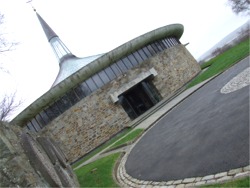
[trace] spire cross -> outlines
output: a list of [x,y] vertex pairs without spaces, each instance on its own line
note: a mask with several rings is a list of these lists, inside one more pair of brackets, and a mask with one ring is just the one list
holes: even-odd
[[31,4],[30,5],[35,12],[36,12],[36,10],[32,4],[32,1],[34,0],[30,0],[25,3]]

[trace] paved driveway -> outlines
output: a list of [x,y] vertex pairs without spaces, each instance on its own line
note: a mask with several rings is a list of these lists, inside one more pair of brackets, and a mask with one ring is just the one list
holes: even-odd
[[238,74],[249,67],[249,58],[247,58],[219,76],[195,92],[162,118],[159,122],[146,133],[133,149],[129,155],[125,167],[128,174],[137,179],[152,181],[164,181],[182,179],[190,177],[197,177],[226,171],[240,167],[249,165],[249,86],[227,94],[221,94],[220,89]]

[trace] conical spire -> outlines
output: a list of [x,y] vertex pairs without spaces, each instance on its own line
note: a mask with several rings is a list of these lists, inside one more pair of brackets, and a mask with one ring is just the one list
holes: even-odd
[[83,67],[90,62],[96,59],[101,55],[92,56],[84,58],[79,58],[72,54],[66,46],[60,39],[58,36],[51,28],[36,11],[33,7],[35,12],[47,38],[49,43],[50,43],[53,50],[58,59],[60,68],[57,76],[52,86],[52,87],[56,85],[77,71]]
[[48,40],[50,43],[50,40],[54,37],[58,37],[57,35],[50,27],[43,19],[36,11],[36,14],[44,31],[44,33],[45,33]]
[[36,14],[41,25],[48,40],[48,41],[51,45],[54,52],[58,59],[59,63],[61,63],[63,59],[67,56],[72,56],[72,54],[66,46],[60,39],[58,36],[44,20],[35,10]]

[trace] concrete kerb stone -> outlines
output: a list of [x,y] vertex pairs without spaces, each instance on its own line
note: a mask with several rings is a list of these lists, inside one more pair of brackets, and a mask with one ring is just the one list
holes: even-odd
[[226,176],[227,176],[227,172],[223,172],[215,174],[215,178],[220,178]]
[[206,181],[209,180],[214,179],[214,175],[208,175],[204,177],[203,176],[202,181]]
[[195,182],[195,178],[185,178],[183,181],[183,183],[191,183]]

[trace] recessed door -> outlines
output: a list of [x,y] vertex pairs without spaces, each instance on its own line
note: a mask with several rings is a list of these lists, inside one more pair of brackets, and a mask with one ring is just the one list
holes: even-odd
[[127,113],[131,119],[134,119],[142,114],[155,105],[161,98],[159,95],[157,91],[155,91],[155,87],[152,87],[150,83],[146,81],[143,81],[138,84],[126,92],[119,96],[119,102]]

